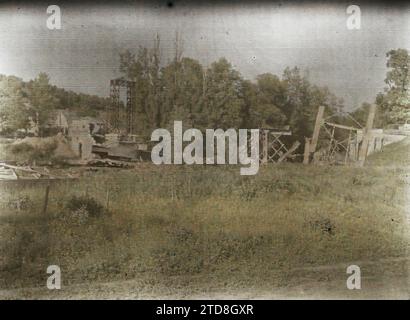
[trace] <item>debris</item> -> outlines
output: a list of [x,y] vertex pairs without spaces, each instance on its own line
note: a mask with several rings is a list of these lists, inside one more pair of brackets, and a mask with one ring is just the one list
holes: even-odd
[[[39,171],[35,170],[28,166],[15,166],[4,163],[0,163],[0,180],[15,180],[19,179],[19,180],[42,179],[40,178],[47,179],[58,179],[77,178],[70,174],[66,174],[63,176],[56,176],[53,174],[51,174],[49,169],[44,167],[43,171]],[[15,173],[15,171],[21,171],[18,177]],[[10,173],[11,171],[14,173],[15,177]],[[4,176],[1,174],[4,173]]]
[[50,176],[50,174],[48,173],[42,173],[35,170],[34,170],[28,166],[26,167],[15,166],[9,165],[5,163],[0,163],[0,167],[4,167],[4,168],[13,170],[14,173],[14,170],[19,170],[25,172],[32,173],[30,174],[36,175],[41,177],[42,175],[46,175]]
[[92,160],[87,161],[87,165],[89,166],[106,167],[125,168],[131,168],[134,166],[126,162],[116,160],[102,159],[94,159]]
[[[262,151],[260,156],[260,160],[263,165],[269,162],[277,163],[284,160],[286,156],[282,157],[288,152],[288,150],[284,142],[282,142],[282,136],[291,136],[293,132],[289,131],[289,126],[282,128],[273,128],[265,126],[260,129],[262,133],[261,138],[262,147]],[[279,161],[277,160],[282,159]]]
[[18,177],[13,169],[9,168],[6,167],[1,164],[0,165],[0,180],[17,180],[18,178]]
[[293,145],[289,148],[289,150],[282,155],[280,157],[277,161],[277,163],[279,163],[283,161],[285,159],[291,156],[297,149],[300,145],[300,143],[299,141],[295,141]]

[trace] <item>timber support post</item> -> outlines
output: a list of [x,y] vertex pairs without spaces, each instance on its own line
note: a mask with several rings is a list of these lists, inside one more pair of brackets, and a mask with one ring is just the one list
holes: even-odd
[[323,116],[325,108],[324,106],[319,106],[318,112],[316,117],[314,129],[313,134],[311,139],[306,138],[305,143],[304,157],[303,164],[309,164],[310,160],[310,155],[316,151],[320,130],[320,128],[322,124]]
[[370,107],[365,129],[363,133],[362,142],[359,152],[359,155],[358,160],[359,166],[363,166],[365,162],[366,159],[369,142],[371,138],[373,125],[376,109],[376,105],[373,103]]
[[261,163],[264,164],[268,163],[268,144],[269,134],[269,130],[263,130],[262,141],[262,158]]
[[50,181],[48,181],[46,187],[45,195],[44,200],[42,212],[43,215],[45,215],[47,211],[47,209],[49,198],[50,185]]
[[308,138],[305,138],[304,156],[303,160],[303,164],[307,165],[308,163],[309,165],[310,148],[310,140],[312,139]]
[[319,106],[318,112],[316,118],[315,125],[311,142],[310,149],[310,153],[314,153],[316,150],[317,145],[320,131],[320,128],[322,124],[322,121],[325,107],[323,106]]

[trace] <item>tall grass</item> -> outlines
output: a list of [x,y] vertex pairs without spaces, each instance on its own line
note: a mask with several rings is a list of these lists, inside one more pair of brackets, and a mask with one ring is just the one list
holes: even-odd
[[[222,166],[195,167],[183,166],[156,166],[143,163],[133,170],[102,169],[78,180],[54,181],[51,186],[49,206],[45,215],[42,211],[46,184],[40,181],[29,183],[5,183],[1,186],[2,202],[0,213],[0,287],[5,288],[44,285],[47,265],[56,264],[61,267],[65,284],[97,281],[120,280],[146,277],[155,281],[170,281],[171,285],[222,283],[227,284],[276,285],[291,275],[291,270],[299,267],[404,255],[408,243],[403,211],[406,204],[403,195],[407,186],[397,168],[385,168],[368,166],[364,168],[328,166],[316,167],[293,164],[263,166],[257,176],[240,177],[238,167]],[[80,207],[66,205],[73,199],[91,199],[96,208],[101,208],[102,214],[85,214],[83,219],[77,219]],[[29,198],[29,206],[19,211],[8,204],[22,196]]]

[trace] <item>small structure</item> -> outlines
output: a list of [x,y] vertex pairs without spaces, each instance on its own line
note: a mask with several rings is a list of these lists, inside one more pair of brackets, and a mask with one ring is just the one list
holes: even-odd
[[71,147],[75,154],[82,159],[91,159],[94,157],[92,153],[93,145],[97,144],[95,136],[102,132],[104,125],[103,121],[90,117],[81,117],[83,118],[72,119],[69,124],[68,129],[68,136]]
[[56,134],[62,134],[67,137],[70,147],[76,156],[84,160],[91,159],[95,156],[92,153],[92,147],[99,142],[103,142],[104,138],[105,123],[101,120],[96,118],[87,116],[85,117],[79,117],[73,112],[66,110],[55,110],[50,116],[45,128],[49,133]]
[[65,110],[56,110],[52,111],[45,126],[44,126],[47,131],[51,131],[60,132],[67,136],[68,132],[68,129],[72,118],[75,117],[74,113],[64,109]]
[[[312,157],[314,163],[328,162],[329,163],[346,163],[350,161],[355,161],[364,160],[367,154],[369,139],[369,133],[372,129],[374,114],[374,105],[371,109],[367,125],[365,129],[348,126],[328,121],[332,116],[324,119],[325,106],[319,106],[314,128],[312,138],[306,138],[303,164],[309,164]],[[321,129],[328,137],[327,146],[322,146],[321,150],[317,150],[319,136]],[[359,126],[361,125],[352,118]]]
[[[348,126],[327,121],[333,116],[323,119],[324,109],[323,105],[319,107],[317,115],[313,134],[311,138],[306,138],[304,157],[303,164],[308,164],[313,157],[313,162],[318,163],[324,162],[331,163],[340,163],[344,164],[351,163],[356,163],[362,166],[367,156],[375,152],[382,151],[383,146],[403,139],[406,137],[387,133],[382,129],[373,129],[373,123],[377,106],[372,105],[369,112],[366,127],[362,128],[358,122],[349,115],[350,117],[359,127]],[[321,128],[328,138],[327,145],[323,146],[320,150],[316,150],[318,142],[319,135]]]

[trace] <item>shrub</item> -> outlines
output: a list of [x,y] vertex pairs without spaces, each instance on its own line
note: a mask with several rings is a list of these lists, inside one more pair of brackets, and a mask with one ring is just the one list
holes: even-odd
[[47,161],[51,159],[54,151],[57,147],[57,143],[54,139],[53,141],[48,141],[36,144],[31,143],[27,142],[23,142],[7,146],[7,148],[13,156],[26,161]]
[[104,207],[97,201],[95,199],[88,196],[73,196],[68,202],[66,206],[68,210],[69,210],[73,213],[75,213],[81,211],[86,211],[90,217],[99,217],[103,215],[104,215],[105,211]]
[[321,219],[317,219],[314,221],[310,222],[311,227],[316,230],[318,230],[323,233],[325,234],[334,235],[335,229],[335,225],[330,219],[326,218],[319,218]]
[[18,143],[20,144],[10,145],[10,150],[12,154],[28,153],[33,152],[35,148],[30,144],[28,143]]

